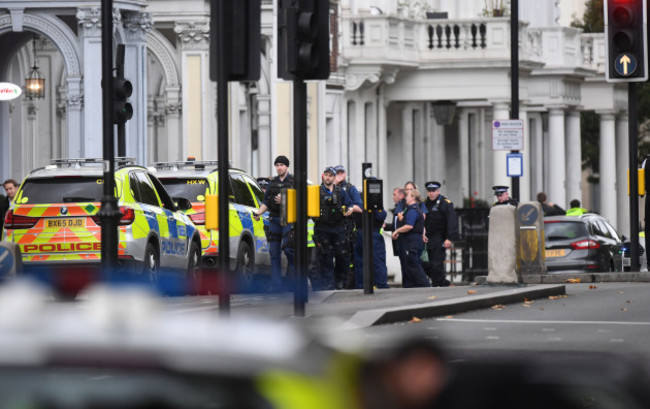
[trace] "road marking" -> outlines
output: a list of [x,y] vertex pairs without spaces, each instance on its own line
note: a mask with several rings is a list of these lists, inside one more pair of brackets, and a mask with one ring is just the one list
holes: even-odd
[[485,326],[484,331],[497,331],[497,328],[495,327],[486,327]]
[[544,328],[543,327],[542,332],[554,332],[557,330],[554,328]]
[[442,318],[436,318],[437,321],[459,322],[468,323],[502,323],[509,324],[507,323],[528,324],[551,324],[553,325],[558,324],[581,325],[620,325],[643,326],[650,326],[650,322],[636,322],[614,321],[561,321],[539,320],[492,320],[470,319]]
[[624,339],[610,339],[610,342],[613,343],[624,343]]
[[562,337],[552,337],[547,339],[549,340],[547,341],[556,342],[562,341]]
[[488,340],[498,340],[501,338],[498,336],[486,336],[485,338]]

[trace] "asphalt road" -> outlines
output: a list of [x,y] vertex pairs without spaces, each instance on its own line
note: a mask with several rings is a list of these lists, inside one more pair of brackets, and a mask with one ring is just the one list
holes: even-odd
[[594,284],[566,284],[566,296],[554,297],[463,313],[451,316],[427,319],[421,321],[377,326],[366,329],[366,337],[373,339],[382,338],[396,332],[414,331],[439,340],[450,349],[489,354],[514,354],[524,352],[535,352],[541,354],[557,352],[566,352],[578,354],[605,352],[640,355],[650,358],[650,343],[647,338],[650,333],[650,283],[598,283]]

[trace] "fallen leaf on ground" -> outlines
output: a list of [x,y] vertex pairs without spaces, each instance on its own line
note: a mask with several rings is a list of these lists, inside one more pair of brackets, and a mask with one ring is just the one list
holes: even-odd
[[528,304],[523,304],[523,308],[524,307],[530,308],[531,306]]
[[421,319],[417,317],[413,317],[411,321],[409,322],[415,323],[423,321]]
[[453,315],[449,315],[444,318],[448,319],[453,319]]
[[432,296],[427,298],[430,300],[434,300],[438,297],[436,296]]
[[621,311],[626,312],[628,311],[628,309],[624,307],[625,308],[621,308]]
[[597,289],[598,287],[594,285],[589,285],[589,287],[587,288],[592,289]]
[[579,278],[571,278],[566,280],[567,283],[580,283],[581,281],[581,279]]
[[624,292],[622,291],[618,291],[618,294],[624,294]]
[[532,304],[535,302],[532,300],[524,299],[524,304]]
[[506,306],[502,304],[498,304],[493,306],[490,308],[497,310],[503,310],[505,307]]
[[476,294],[476,290],[469,290],[468,289],[467,294],[473,295],[471,294]]
[[628,303],[628,304],[633,302],[631,300],[627,300],[626,303]]
[[556,300],[560,298],[557,296],[549,296],[548,298],[551,300]]

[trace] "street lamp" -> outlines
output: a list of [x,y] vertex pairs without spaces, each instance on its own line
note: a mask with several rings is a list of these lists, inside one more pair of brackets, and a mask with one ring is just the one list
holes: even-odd
[[33,38],[33,66],[30,72],[25,80],[25,93],[27,98],[31,100],[38,99],[44,99],[45,95],[45,80],[44,78],[38,69],[38,61],[36,55],[36,35]]
[[456,104],[452,101],[445,100],[447,101],[436,101],[431,103],[432,111],[434,117],[438,125],[452,125],[455,114]]

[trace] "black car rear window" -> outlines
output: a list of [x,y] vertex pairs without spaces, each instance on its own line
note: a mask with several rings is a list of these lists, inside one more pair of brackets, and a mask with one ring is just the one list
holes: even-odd
[[204,196],[209,186],[207,178],[160,178],[159,179],[171,197],[183,197],[193,202],[205,201],[203,199],[199,200],[198,196]]
[[103,193],[103,177],[55,177],[57,178],[27,179],[24,183],[21,190],[21,203],[28,204],[51,203],[97,202],[101,201]]
[[558,222],[544,222],[545,238],[547,241],[560,240],[575,239],[575,238],[587,236],[588,232],[586,226],[583,222],[576,222],[562,221]]

